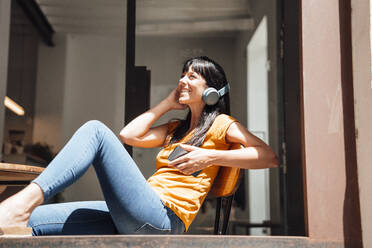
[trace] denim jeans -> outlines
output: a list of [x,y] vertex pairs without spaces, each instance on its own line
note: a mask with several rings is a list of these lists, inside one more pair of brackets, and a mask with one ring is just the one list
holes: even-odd
[[156,192],[150,187],[135,163],[113,132],[99,121],[89,121],[77,130],[69,141],[44,171],[33,182],[40,186],[44,194],[44,200],[46,200],[78,180],[87,170],[92,163],[94,167],[104,196],[105,201],[93,201],[77,202],[43,205],[36,208],[31,215],[28,224],[33,230],[33,235],[59,235],[100,234],[179,234],[184,232],[184,224],[170,209],[165,206]]

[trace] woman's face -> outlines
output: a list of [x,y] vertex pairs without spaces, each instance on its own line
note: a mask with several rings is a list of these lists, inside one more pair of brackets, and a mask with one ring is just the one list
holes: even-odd
[[190,66],[187,72],[183,74],[179,82],[178,89],[180,93],[179,98],[179,103],[188,105],[196,103],[202,103],[202,96],[203,92],[207,87],[207,85],[205,79],[199,74],[193,71],[193,70],[192,66]]

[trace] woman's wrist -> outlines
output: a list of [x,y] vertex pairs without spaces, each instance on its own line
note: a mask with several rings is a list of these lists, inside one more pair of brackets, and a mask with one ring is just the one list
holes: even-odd
[[170,100],[164,99],[157,105],[159,105],[163,108],[161,109],[164,109],[164,113],[169,111],[172,110],[172,104],[168,101]]
[[223,156],[223,151],[219,150],[217,150],[213,149],[213,151],[212,149],[209,157],[210,157],[211,164],[217,164],[217,165],[222,162]]
[[185,109],[181,107],[183,105],[180,105],[177,101],[177,103],[167,98],[165,99],[160,103],[163,104],[166,106],[166,111],[175,110],[176,110]]

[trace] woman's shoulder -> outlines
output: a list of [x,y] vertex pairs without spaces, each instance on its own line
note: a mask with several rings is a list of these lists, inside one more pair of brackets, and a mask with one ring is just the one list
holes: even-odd
[[209,132],[211,136],[211,138],[218,140],[220,140],[224,142],[225,140],[226,133],[228,129],[232,123],[237,122],[237,120],[233,117],[227,114],[221,114],[217,116],[209,130]]
[[230,123],[235,122],[238,120],[233,117],[227,114],[219,114],[216,118],[213,124],[222,125],[224,125]]

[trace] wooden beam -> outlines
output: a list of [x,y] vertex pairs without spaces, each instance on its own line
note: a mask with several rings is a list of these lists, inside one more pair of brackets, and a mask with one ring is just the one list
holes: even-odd
[[73,6],[86,7],[89,5],[99,5],[104,7],[105,6],[114,6],[121,7],[123,4],[123,0],[77,0],[65,0],[61,1],[51,0],[37,0],[38,4],[41,6]]
[[[126,36],[127,34],[126,47],[126,71],[125,94],[125,117],[124,119],[125,125],[131,121],[131,105],[128,99],[131,99],[131,94],[132,90],[135,86],[135,40],[136,18],[136,0],[127,0],[127,29]],[[132,155],[132,147],[126,145],[125,147],[130,155]]]
[[[83,7],[78,5],[64,6],[57,5],[49,6],[43,6],[42,4],[41,8],[45,14],[49,17],[63,17],[70,18],[68,17],[77,18],[82,18],[86,17],[97,18],[104,18],[108,17],[113,18],[122,18],[125,14],[124,10],[120,9],[119,7],[105,6],[101,8],[96,6],[87,7],[83,8]],[[123,3],[121,7],[125,6]]]
[[16,0],[19,5],[22,9],[27,17],[28,17],[39,33],[42,39],[45,43],[46,45],[50,46],[54,46],[54,42],[53,42],[52,38],[54,31],[52,27],[38,5],[35,1],[36,0]]
[[137,25],[136,33],[139,35],[157,35],[180,34],[184,33],[207,32],[215,32],[238,31],[248,31],[254,29],[254,23],[253,19],[247,18],[242,19],[234,19],[214,21],[207,21],[185,22],[177,22],[158,24],[143,24]]
[[[245,0],[231,0],[227,1],[215,0],[202,0],[204,1],[196,0],[181,1],[167,0],[162,0],[150,1],[147,0],[143,1],[137,1],[137,8],[157,8],[161,9],[166,8],[188,8],[193,7],[197,9],[203,8],[214,9],[218,8],[227,9],[236,9],[249,8],[249,1]],[[121,0],[109,0],[111,1],[103,0],[78,0],[80,1],[72,0],[65,0],[61,1],[51,0],[37,0],[40,6],[53,6],[80,7],[95,6],[99,5],[101,7],[113,6],[120,7],[123,1]]]
[[138,8],[164,8],[164,6],[170,7],[170,8],[174,7],[183,8],[192,8],[190,7],[199,8],[213,8],[211,9],[220,8],[227,9],[236,8],[234,9],[241,8],[248,8],[249,6],[249,1],[243,0],[231,0],[227,1],[215,0],[202,0],[204,1],[196,0],[179,1],[169,0],[159,0],[153,1],[139,0],[137,6],[138,4]]

